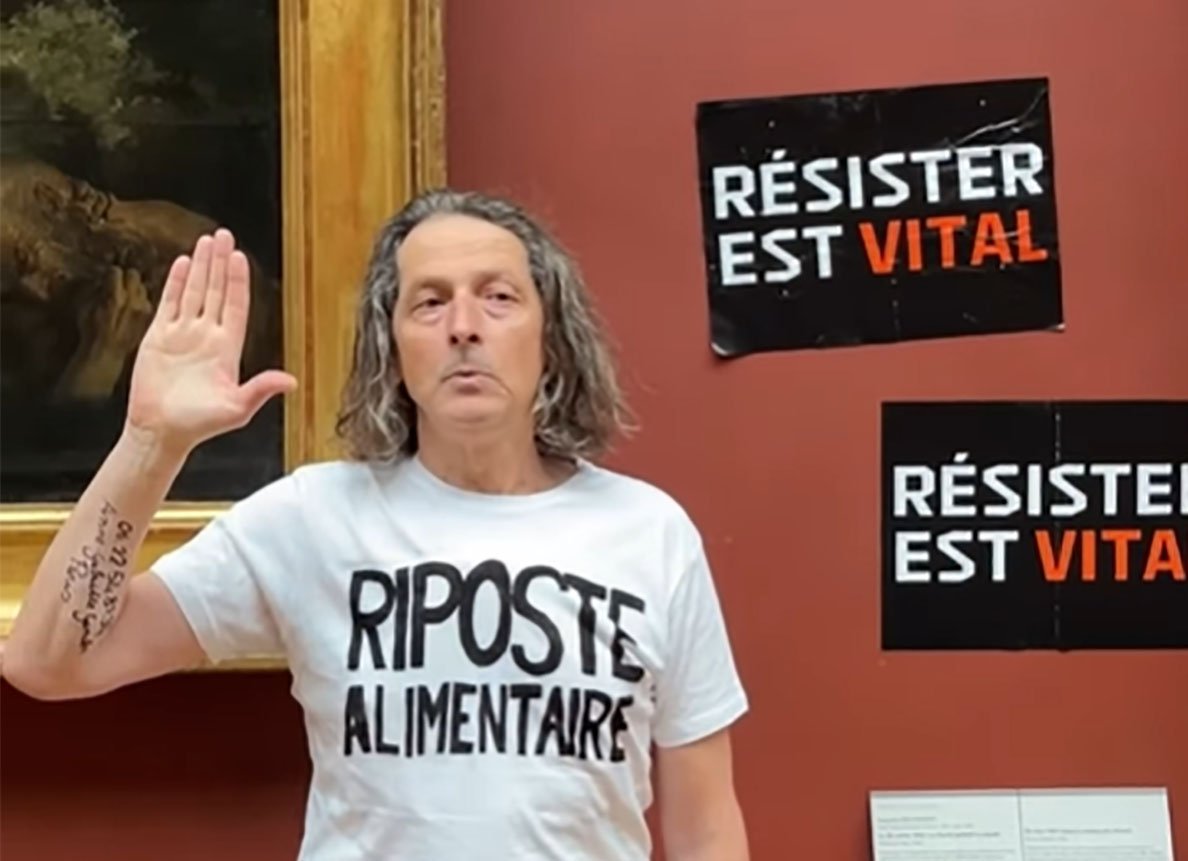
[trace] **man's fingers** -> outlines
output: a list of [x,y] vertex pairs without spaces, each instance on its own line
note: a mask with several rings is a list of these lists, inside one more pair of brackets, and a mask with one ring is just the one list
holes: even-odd
[[202,311],[203,316],[216,322],[221,319],[225,294],[227,287],[227,278],[229,258],[234,248],[234,239],[229,230],[219,228],[214,235],[211,262],[208,277],[208,284]]
[[129,294],[126,271],[118,267],[112,267],[113,279],[113,290],[111,294],[110,307],[111,330],[117,328],[129,301]]
[[273,396],[294,391],[297,387],[297,379],[290,374],[276,370],[268,370],[260,373],[253,377],[241,386],[240,393],[245,409],[245,416],[248,420]]
[[213,241],[209,235],[203,235],[197,240],[193,257],[185,283],[180,302],[180,318],[187,319],[197,317],[201,312],[205,298],[211,261]]
[[111,303],[117,310],[125,305],[127,300],[124,272],[120,267],[114,266],[110,268]]
[[174,320],[178,317],[180,310],[180,300],[188,274],[191,263],[190,256],[182,255],[175,259],[168,273],[157,310],[157,318],[166,322]]
[[148,292],[141,273],[136,269],[128,269],[124,272],[129,295],[129,301],[140,311],[147,309],[151,311],[152,307],[148,297]]
[[221,323],[241,342],[245,336],[250,303],[250,277],[248,261],[243,252],[236,250],[231,253],[228,261],[226,281],[226,293],[223,305]]

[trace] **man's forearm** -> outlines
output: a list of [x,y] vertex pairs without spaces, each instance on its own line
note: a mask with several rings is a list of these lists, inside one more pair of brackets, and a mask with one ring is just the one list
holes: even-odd
[[749,861],[749,854],[745,838],[742,834],[737,837],[728,837],[723,835],[682,851],[666,853],[667,861]]
[[4,673],[20,686],[22,678],[29,687],[41,684],[48,678],[68,677],[79,670],[88,654],[106,634],[117,619],[137,555],[151,521],[183,465],[185,453],[166,451],[152,439],[134,432],[124,432],[48,548],[25,595],[6,646]]
[[699,823],[696,831],[666,838],[666,858],[670,861],[749,861],[749,849],[744,820],[740,809],[736,803],[712,821]]

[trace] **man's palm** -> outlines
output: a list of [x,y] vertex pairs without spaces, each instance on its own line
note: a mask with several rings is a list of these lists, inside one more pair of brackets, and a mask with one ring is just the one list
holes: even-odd
[[240,386],[239,370],[247,324],[250,296],[248,263],[243,253],[234,249],[234,239],[227,230],[219,230],[214,237],[200,237],[192,258],[179,257],[171,267],[155,317],[141,344],[133,371],[127,422],[137,430],[150,433],[162,441],[187,450],[212,437],[245,426],[268,398],[296,387],[293,376],[279,371],[265,371]]

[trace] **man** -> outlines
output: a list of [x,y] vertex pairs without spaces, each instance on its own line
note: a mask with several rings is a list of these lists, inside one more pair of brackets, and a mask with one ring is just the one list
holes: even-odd
[[[0,298],[4,363],[0,365],[5,389],[42,401],[95,401],[111,399],[151,319],[156,291],[162,286],[173,258],[193,247],[200,235],[213,234],[217,225],[207,217],[168,200],[123,200],[35,158],[3,156],[0,161]],[[276,362],[280,354],[280,290],[275,278],[268,277],[255,257],[249,254],[253,309],[245,344],[246,367],[252,374]]]
[[237,373],[248,303],[246,262],[224,230],[175,263],[134,367],[126,431],[48,550],[14,628],[4,669],[17,687],[42,698],[83,697],[203,661],[278,651],[286,654],[305,717],[314,769],[301,854],[303,859],[643,859],[651,852],[644,812],[651,802],[652,751],[655,747],[664,844],[670,859],[746,859],[748,844],[733,787],[729,726],[747,709],[699,533],[679,505],[657,488],[592,463],[620,422],[619,396],[610,362],[575,266],[550,237],[517,207],[485,196],[440,192],[417,198],[381,230],[363,292],[353,367],[339,423],[351,460],[304,466],[242,501],[142,577],[125,577],[145,529],[187,454],[206,439],[244,424],[267,398],[294,388],[292,376],[268,370],[240,386]]
[[[36,158],[3,155],[0,159],[0,412],[4,417],[4,431],[0,438],[0,497],[6,502],[53,502],[77,499],[118,436],[126,417],[126,394],[137,349],[146,332],[173,259],[191,250],[200,236],[213,234],[218,225],[202,214],[165,199],[124,200]],[[178,496],[195,500],[244,495],[280,472],[279,455],[245,462],[243,454],[274,445],[281,420],[279,403],[270,403],[245,432],[220,437],[194,453],[174,483]],[[243,349],[243,372],[250,375],[276,365],[281,355],[280,283],[263,269],[259,259],[244,248],[250,269],[251,309]]]

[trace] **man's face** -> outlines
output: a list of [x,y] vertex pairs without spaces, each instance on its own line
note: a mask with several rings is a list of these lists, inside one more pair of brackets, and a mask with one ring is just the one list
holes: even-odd
[[104,197],[84,183],[74,181],[54,168],[37,162],[5,160],[3,178],[0,182],[0,208],[4,217],[0,227],[0,265],[4,274],[3,293],[43,303],[57,298],[72,301],[89,294],[87,285],[101,281],[107,267],[92,227],[92,207]]
[[543,367],[543,307],[531,276],[526,248],[513,233],[483,220],[463,215],[439,215],[424,221],[410,232],[396,254],[401,286],[393,314],[393,328],[403,381],[418,408],[423,428],[449,434],[457,431],[531,427],[530,417]]
[[0,185],[0,267],[4,274],[4,293],[29,300],[79,303],[101,292],[112,267],[136,271],[149,291],[159,291],[173,257],[189,250],[204,228],[213,229],[213,223],[194,214],[187,225],[159,210],[163,207],[187,213],[181,207],[153,202],[125,203],[44,163],[28,160],[6,160]]

